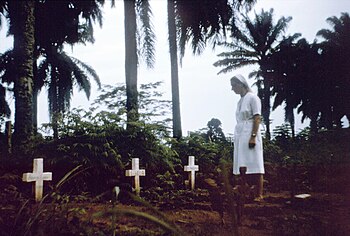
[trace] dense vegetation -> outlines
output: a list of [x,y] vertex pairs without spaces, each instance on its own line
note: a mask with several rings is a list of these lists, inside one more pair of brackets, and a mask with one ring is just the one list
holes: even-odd
[[[132,179],[124,176],[125,170],[131,168],[130,158],[138,157],[142,168],[146,169],[146,176],[141,179],[142,186],[141,197],[149,202],[156,204],[164,209],[193,207],[193,202],[208,201],[205,179],[211,178],[220,183],[226,178],[230,179],[223,168],[231,168],[233,147],[231,142],[225,138],[219,120],[213,119],[208,122],[208,126],[180,140],[169,137],[169,120],[162,120],[158,122],[150,122],[145,119],[135,124],[139,131],[131,133],[125,128],[126,118],[125,109],[121,105],[115,110],[92,108],[88,111],[82,110],[73,110],[60,121],[58,127],[60,139],[56,140],[51,137],[37,136],[33,147],[26,156],[13,158],[2,149],[1,156],[0,185],[3,190],[1,194],[1,211],[0,226],[4,234],[33,235],[44,233],[77,235],[81,234],[92,235],[98,231],[101,235],[111,235],[112,228],[101,228],[84,220],[89,215],[86,211],[90,204],[114,204],[115,198],[112,188],[119,185],[122,189],[118,202],[130,204],[143,204],[131,199],[124,191],[131,191]],[[317,191],[333,191],[332,186],[342,185],[347,180],[332,182],[328,177],[333,173],[344,172],[350,161],[350,150],[346,140],[350,138],[349,130],[325,131],[312,136],[307,128],[292,138],[290,126],[282,126],[274,130],[275,135],[273,139],[264,141],[264,150],[267,182],[266,188],[268,192],[288,191],[294,192]],[[45,182],[45,196],[43,202],[38,205],[34,205],[31,184],[21,182],[21,174],[32,170],[32,158],[45,157],[44,170],[53,172],[53,181]],[[197,173],[197,191],[189,191],[185,183],[188,177],[183,170],[189,155],[194,155],[201,170]],[[120,104],[125,103],[125,86],[105,88],[105,93],[100,96],[96,105],[112,103],[111,106],[118,107],[114,102],[121,93]],[[157,106],[162,103],[153,102],[159,98],[153,96],[152,89],[156,90],[157,86],[148,85],[139,93],[144,95],[140,102],[144,104],[152,104]],[[124,214],[137,215],[141,213],[106,210],[101,209],[99,215],[103,216]],[[156,111],[152,105],[148,105],[148,112]],[[144,235],[158,235],[142,231]],[[130,231],[128,235],[140,235]],[[165,108],[169,102],[164,101]],[[174,224],[171,229],[176,231]],[[320,171],[325,175],[319,176]],[[165,227],[165,231],[171,230]]]
[[[137,132],[131,132],[126,129],[126,111],[124,107],[126,100],[125,84],[116,87],[105,86],[102,94],[98,97],[89,110],[75,109],[65,114],[58,122],[58,131],[60,139],[53,139],[49,132],[47,137],[39,133],[33,142],[33,147],[27,150],[27,155],[15,157],[2,148],[0,153],[5,166],[12,163],[22,163],[21,168],[27,168],[32,165],[32,158],[39,157],[44,157],[55,170],[55,177],[57,181],[73,168],[79,165],[84,165],[91,173],[87,175],[97,181],[94,187],[83,184],[89,191],[100,192],[111,188],[116,182],[109,183],[108,179],[125,182],[124,170],[129,168],[131,158],[140,158],[142,164],[148,171],[149,180],[157,179],[157,175],[166,173],[179,174],[187,162],[187,157],[191,155],[195,156],[201,168],[201,172],[215,174],[221,161],[232,162],[233,142],[224,136],[220,120],[214,118],[208,122],[207,127],[191,133],[188,137],[178,140],[170,137],[171,133],[169,107],[170,101],[162,100],[161,94],[157,90],[160,83],[141,85],[139,101],[141,109],[140,115],[143,119],[133,125],[138,126]],[[282,164],[335,164],[345,162],[349,159],[345,140],[347,140],[349,133],[347,128],[334,131],[325,131],[314,134],[310,133],[310,129],[306,128],[293,137],[290,126],[284,125],[275,128],[273,140],[264,139],[264,156],[267,163]],[[98,181],[93,175],[106,175],[106,186],[99,186],[100,177]],[[52,123],[42,125],[42,132],[50,131]],[[6,146],[6,137],[2,134],[1,143]],[[86,181],[93,185],[94,181]],[[80,192],[85,189],[75,189]]]
[[[169,1],[168,15],[169,29],[169,41],[171,57],[172,105],[172,136],[178,139],[182,137],[177,68],[177,50],[183,58],[186,43],[190,43],[195,54],[200,54],[208,44],[225,46],[230,50],[220,54],[221,59],[213,65],[224,67],[219,73],[227,73],[243,66],[257,64],[258,70],[252,72],[250,76],[255,78],[259,95],[262,100],[264,122],[266,126],[266,137],[270,140],[270,113],[279,106],[285,106],[285,119],[291,126],[294,136],[294,110],[311,120],[311,132],[316,133],[322,129],[330,130],[342,128],[341,118],[349,116],[349,107],[346,102],[349,97],[349,33],[349,14],[344,12],[339,17],[333,16],[326,19],[332,29],[320,29],[316,36],[322,40],[309,43],[297,32],[291,36],[284,34],[292,17],[282,17],[275,22],[273,9],[256,14],[251,19],[246,12],[240,17],[236,16],[245,9],[249,10],[255,1],[205,1],[196,9],[196,1]],[[24,151],[24,146],[31,143],[31,139],[37,132],[37,95],[44,86],[48,89],[49,110],[54,138],[58,140],[57,120],[69,110],[74,84],[90,96],[90,78],[94,79],[100,87],[100,80],[94,69],[75,58],[68,57],[64,51],[64,45],[74,46],[79,43],[94,43],[93,26],[94,21],[102,25],[102,11],[105,1],[101,0],[80,1],[72,0],[58,2],[42,1],[13,2],[1,0],[0,13],[9,21],[9,34],[14,36],[14,48],[0,55],[0,66],[1,88],[0,98],[1,126],[4,127],[4,117],[8,117],[11,112],[7,104],[8,95],[3,91],[14,92],[15,102],[14,140],[15,151]],[[126,15],[125,22],[127,30],[126,39],[126,94],[127,128],[133,127],[132,123],[140,120],[139,112],[137,68],[139,59],[143,57],[150,68],[154,62],[154,45],[156,36],[153,32],[151,5],[146,1],[125,1],[125,11],[131,13]],[[30,31],[22,35],[22,28],[25,23]],[[28,14],[20,15],[27,10]],[[270,99],[274,99],[271,106]]]
[[[158,88],[159,83],[139,85],[137,81],[137,67],[139,58],[144,58],[151,68],[153,63],[155,36],[150,22],[152,14],[149,2],[140,0],[124,1],[126,29],[126,83],[118,86],[103,86],[101,93],[89,110],[69,109],[74,84],[90,96],[91,78],[101,87],[99,78],[94,69],[75,58],[68,57],[64,51],[64,46],[93,42],[93,23],[97,21],[102,27],[102,10],[105,0],[19,1],[0,0],[0,16],[4,16],[9,24],[9,34],[14,36],[14,49],[0,54],[0,146],[0,161],[1,213],[0,220],[1,232],[6,235],[49,235],[66,230],[68,235],[91,234],[97,230],[87,223],[79,222],[85,213],[83,208],[70,208],[69,203],[94,202],[104,203],[114,201],[112,190],[116,184],[126,190],[131,190],[131,179],[124,176],[125,170],[130,168],[132,158],[140,158],[141,167],[146,169],[147,177],[142,179],[142,197],[150,202],[161,202],[165,207],[180,206],[187,201],[203,197],[200,191],[189,191],[185,183],[187,176],[183,169],[189,155],[195,156],[201,172],[197,173],[199,189],[205,189],[205,179],[210,178],[226,183],[234,183],[227,173],[231,173],[233,145],[230,139],[225,136],[219,120],[214,117],[202,130],[192,132],[188,137],[182,137],[177,68],[177,54],[183,57],[186,44],[190,41],[194,54],[200,54],[208,43],[226,45],[230,50],[219,55],[221,59],[214,65],[224,67],[224,73],[249,64],[258,64],[259,69],[250,75],[255,78],[263,105],[264,122],[269,127],[269,114],[278,106],[284,105],[286,123],[271,132],[267,129],[264,142],[264,153],[269,191],[286,190],[296,192],[300,189],[322,190],[322,185],[314,184],[321,179],[314,176],[313,170],[318,169],[330,174],[333,166],[340,167],[350,162],[348,141],[350,137],[349,129],[342,126],[341,119],[350,117],[350,18],[347,12],[327,19],[332,29],[320,29],[317,36],[323,40],[309,43],[297,33],[292,36],[285,36],[285,29],[292,19],[283,17],[274,24],[273,10],[263,11],[252,19],[245,15],[239,20],[236,14],[252,6],[255,1],[209,1],[168,1],[169,42],[172,70],[172,101],[163,100]],[[32,169],[32,158],[45,158],[45,171],[53,171],[53,181],[45,186],[46,197],[39,205],[33,204],[31,186],[21,181],[21,175]],[[50,123],[38,127],[36,115],[37,95],[44,86],[48,89]],[[310,126],[297,134],[294,130],[294,109],[311,120]],[[14,133],[11,126],[3,127],[11,112],[15,113]],[[15,111],[10,111],[7,102],[12,91],[16,102]],[[175,225],[161,224],[166,229],[177,232]],[[119,201],[134,201],[126,196]],[[37,227],[41,222],[46,222],[45,227]],[[294,181],[301,181],[298,185],[290,183]]]

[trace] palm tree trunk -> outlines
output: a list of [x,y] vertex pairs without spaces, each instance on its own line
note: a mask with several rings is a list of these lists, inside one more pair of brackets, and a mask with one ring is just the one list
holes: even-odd
[[175,5],[174,0],[168,0],[168,19],[169,41],[170,60],[171,64],[171,75],[172,97],[172,104],[173,126],[173,137],[179,139],[182,137],[181,117],[180,108],[179,84],[178,69],[177,45],[176,35],[175,14]]
[[35,2],[34,0],[28,0],[26,1],[9,1],[9,10],[14,18],[12,18],[14,27],[14,42],[15,64],[18,65],[17,74],[15,78],[14,88],[15,104],[15,122],[14,127],[15,131],[13,136],[14,140],[14,146],[18,147],[16,151],[24,151],[23,146],[29,143],[33,135],[32,108],[33,78],[33,63],[34,65],[33,57],[35,41],[34,34],[34,30],[35,18],[34,14]]
[[5,132],[6,142],[6,146],[7,154],[11,154],[12,152],[12,126],[11,121],[6,121],[5,126]]
[[310,117],[310,131],[312,135],[317,134],[318,130],[318,114],[317,112],[313,112]]
[[294,140],[295,136],[295,118],[293,113],[293,116],[290,122],[291,129],[292,133],[292,137]]
[[262,113],[264,122],[266,127],[266,131],[265,136],[269,141],[271,139],[270,124],[270,118],[271,104],[270,100],[271,96],[271,85],[269,75],[268,77],[267,73],[263,73],[263,79],[264,77],[263,84],[264,88],[263,89],[262,109]]
[[33,105],[32,103],[33,107],[33,134],[36,135],[37,133],[38,126],[37,119],[37,106],[38,94],[38,90],[36,89],[34,89],[33,94]]
[[32,102],[33,110],[33,132],[35,136],[37,133],[38,126],[37,119],[37,107],[38,109],[37,103],[39,90],[38,89],[36,85],[35,87],[35,80],[38,79],[37,76],[37,70],[36,61],[34,58],[33,69],[33,87],[34,85],[33,92],[33,104]]
[[126,103],[127,115],[127,128],[129,131],[131,127],[135,127],[131,123],[138,121],[139,116],[138,111],[138,101],[137,78],[137,74],[138,58],[137,54],[136,31],[136,25],[135,0],[124,0],[124,8],[125,22],[124,20],[125,28],[125,67],[126,85],[127,105]]
[[[262,56],[261,60],[259,63],[260,68],[262,77],[263,79],[262,97],[262,111],[263,121],[266,127],[265,137],[267,140],[271,140],[270,123],[271,104],[270,100],[271,96],[271,78],[269,73],[268,72],[267,68],[270,68],[266,65],[268,65],[268,61],[267,56]],[[263,55],[267,54],[263,53]]]
[[288,100],[287,98],[286,102],[285,113],[285,122],[289,122],[291,129],[292,137],[294,140],[295,136],[295,122],[294,109],[293,107],[289,105]]
[[54,67],[51,67],[51,79],[52,87],[49,89],[52,89],[51,94],[48,96],[51,96],[51,102],[50,106],[51,112],[51,120],[53,132],[53,139],[56,140],[57,140],[59,136],[58,131],[58,119],[59,115],[58,100],[58,81],[56,71]]

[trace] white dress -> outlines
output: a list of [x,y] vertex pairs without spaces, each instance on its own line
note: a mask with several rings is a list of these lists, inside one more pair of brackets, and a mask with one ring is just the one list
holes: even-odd
[[234,155],[233,170],[233,174],[238,175],[240,167],[247,167],[247,174],[259,173],[263,174],[264,172],[263,149],[261,132],[260,131],[260,125],[256,138],[256,146],[253,148],[249,148],[248,144],[252,133],[253,125],[253,116],[257,114],[261,115],[261,103],[260,99],[256,95],[251,92],[249,92],[239,100],[236,113],[236,117],[237,123],[235,128],[234,137]]

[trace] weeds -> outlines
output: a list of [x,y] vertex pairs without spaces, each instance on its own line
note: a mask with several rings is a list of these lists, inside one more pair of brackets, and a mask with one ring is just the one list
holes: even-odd
[[115,208],[102,211],[98,212],[92,215],[92,219],[107,217],[112,217],[112,226],[111,230],[115,236],[115,226],[117,223],[117,216],[124,216],[135,217],[143,219],[147,222],[152,223],[159,226],[163,230],[173,235],[186,235],[179,227],[170,220],[162,213],[154,207],[149,203],[137,196],[132,194],[129,195],[132,199],[148,209],[153,215],[140,211],[133,210],[127,209],[122,209],[114,207]]

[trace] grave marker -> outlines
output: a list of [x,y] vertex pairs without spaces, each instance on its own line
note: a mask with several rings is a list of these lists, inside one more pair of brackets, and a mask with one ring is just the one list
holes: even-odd
[[247,181],[247,177],[246,173],[247,171],[247,167],[245,166],[241,166],[240,168],[239,166],[240,177],[238,181],[238,185],[236,186],[235,186],[234,190],[236,190],[236,196],[237,208],[236,206],[237,212],[237,221],[238,225],[242,225],[242,220],[244,213],[244,206],[246,202],[248,195],[250,195],[251,188],[250,187]]
[[139,158],[132,158],[132,169],[130,170],[126,170],[125,175],[128,176],[134,176],[135,189],[136,195],[139,195],[140,191],[140,176],[145,176],[145,170],[143,169],[139,169]]
[[189,156],[188,159],[188,163],[190,163],[186,166],[184,166],[184,171],[190,172],[189,175],[189,180],[191,184],[191,190],[193,190],[195,185],[195,172],[199,170],[199,166],[197,165],[195,165],[195,157],[193,156]]
[[33,160],[33,173],[24,173],[22,179],[25,182],[34,182],[35,180],[35,198],[36,202],[38,202],[42,199],[43,191],[43,181],[48,181],[52,180],[52,172],[43,172],[43,160],[42,158],[38,158]]

